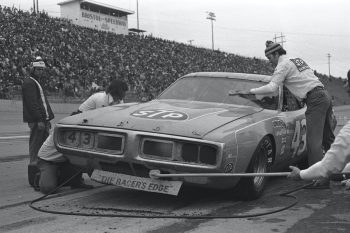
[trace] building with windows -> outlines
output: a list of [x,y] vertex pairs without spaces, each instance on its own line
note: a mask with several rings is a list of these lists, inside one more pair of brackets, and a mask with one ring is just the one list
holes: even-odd
[[61,18],[65,18],[69,20],[74,24],[99,30],[111,32],[118,34],[128,34],[128,15],[135,13],[132,11],[105,4],[99,3],[92,0],[66,0],[57,4],[60,6],[60,12]]

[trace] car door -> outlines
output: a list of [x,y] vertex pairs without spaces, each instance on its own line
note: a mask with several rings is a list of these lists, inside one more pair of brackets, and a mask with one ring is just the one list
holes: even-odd
[[283,88],[283,96],[282,100],[283,102],[281,111],[278,115],[277,119],[274,120],[274,125],[278,125],[280,129],[276,132],[276,136],[281,144],[277,149],[276,154],[279,155],[276,159],[285,161],[288,160],[299,160],[301,156],[304,156],[306,152],[306,123],[305,114],[306,108],[303,103],[297,100],[295,96],[290,93],[288,89]]

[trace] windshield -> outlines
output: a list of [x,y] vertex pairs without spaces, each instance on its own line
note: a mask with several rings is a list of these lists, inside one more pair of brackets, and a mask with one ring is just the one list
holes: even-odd
[[207,102],[241,105],[259,107],[272,110],[276,110],[278,107],[278,98],[277,93],[274,95],[247,95],[245,98],[237,95],[233,96],[228,95],[230,91],[234,91],[247,90],[265,85],[268,83],[249,80],[215,77],[186,77],[178,80],[161,94],[157,99],[170,99],[183,100]]

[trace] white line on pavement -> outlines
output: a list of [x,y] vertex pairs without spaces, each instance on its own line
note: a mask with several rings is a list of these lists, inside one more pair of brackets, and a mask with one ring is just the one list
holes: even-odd
[[4,140],[17,139],[25,139],[29,138],[28,134],[27,136],[10,136],[0,137],[0,140]]

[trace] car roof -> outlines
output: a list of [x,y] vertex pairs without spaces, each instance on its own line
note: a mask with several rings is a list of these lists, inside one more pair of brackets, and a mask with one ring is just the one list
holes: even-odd
[[225,78],[240,79],[256,81],[263,82],[270,82],[271,80],[271,76],[267,75],[255,74],[243,73],[223,72],[194,72],[196,73],[191,73],[184,76],[182,77],[206,77],[221,78]]

